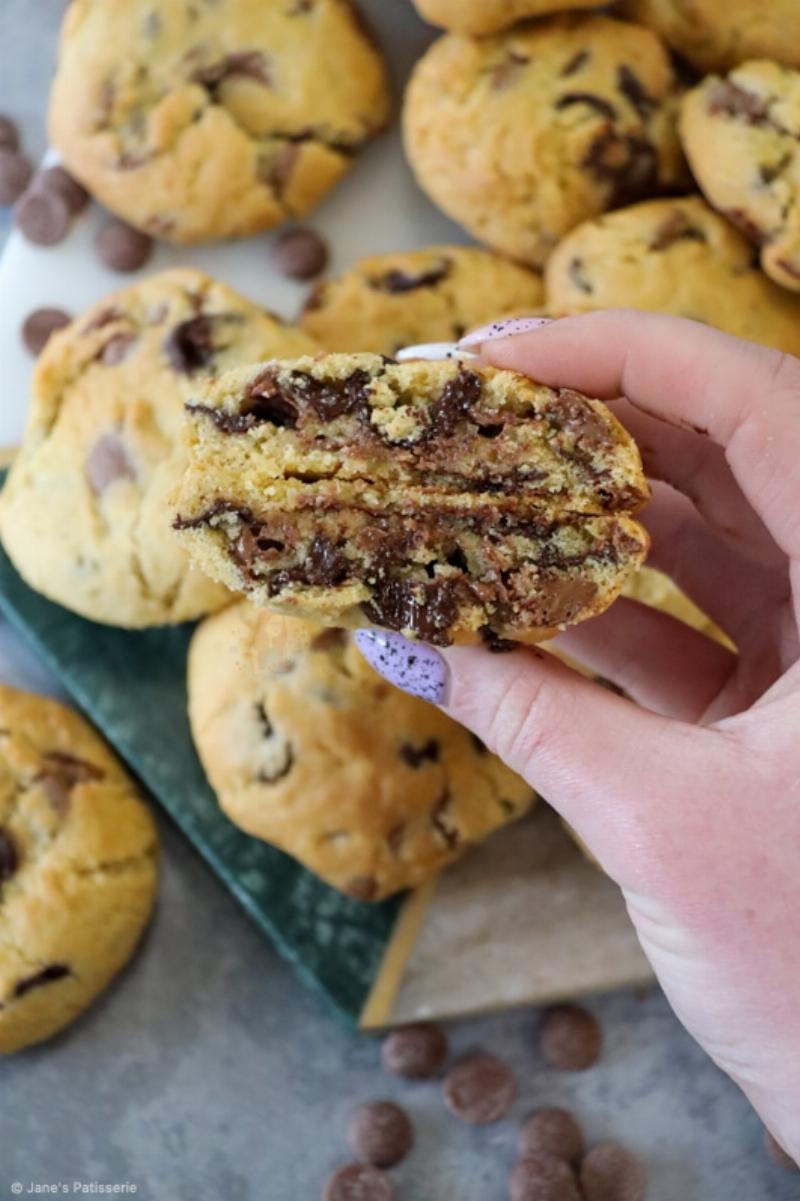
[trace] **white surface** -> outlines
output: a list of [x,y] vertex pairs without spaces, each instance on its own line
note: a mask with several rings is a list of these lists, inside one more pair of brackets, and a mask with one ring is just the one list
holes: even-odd
[[[94,251],[93,238],[108,216],[95,205],[75,222],[67,240],[53,248],[35,248],[14,232],[0,261],[0,378],[3,382],[0,409],[0,448],[18,444],[23,433],[32,361],[20,340],[20,327],[27,314],[39,307],[61,307],[74,316],[103,296],[157,270],[177,265],[191,265],[220,278],[248,297],[287,318],[295,317],[309,288],[283,279],[272,265],[270,247],[274,232],[237,242],[182,248],[160,245],[143,271],[130,275],[117,275],[104,267]],[[395,117],[392,128],[358,157],[350,174],[302,225],[312,225],[327,239],[331,252],[330,273],[338,272],[363,255],[415,248],[439,242],[465,242],[465,235],[434,208],[416,186],[401,151],[398,121],[402,80],[435,33],[411,16],[408,5],[398,0],[366,0],[362,5],[390,59],[394,87]]]

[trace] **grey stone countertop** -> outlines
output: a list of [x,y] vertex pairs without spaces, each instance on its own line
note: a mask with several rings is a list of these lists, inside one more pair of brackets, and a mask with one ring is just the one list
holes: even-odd
[[[509,1120],[483,1130],[463,1126],[443,1108],[437,1084],[404,1084],[380,1071],[378,1042],[337,1026],[315,997],[308,995],[185,841],[163,820],[163,880],[157,917],[139,956],[106,997],[69,1031],[49,1043],[0,1063],[0,1201],[15,1195],[12,1184],[64,1184],[60,1195],[76,1195],[74,1183],[133,1183],[144,1201],[316,1201],[329,1171],[349,1158],[344,1133],[351,1108],[367,1099],[394,1097],[407,1107],[416,1128],[416,1145],[406,1162],[393,1172],[399,1201],[503,1201],[520,1118],[537,1105],[562,1104],[575,1109],[591,1142],[618,1137],[647,1161],[650,1201],[785,1201],[800,1196],[799,1180],[771,1164],[762,1151],[760,1124],[738,1092],[684,1033],[657,990],[643,999],[622,993],[589,1000],[606,1033],[602,1063],[584,1075],[546,1070],[537,1052],[536,1015],[530,1009],[449,1024],[454,1053],[479,1046],[506,1058],[518,1071],[520,1095]],[[27,151],[36,159],[45,148],[43,117],[62,0],[0,0],[0,110],[19,120]]]

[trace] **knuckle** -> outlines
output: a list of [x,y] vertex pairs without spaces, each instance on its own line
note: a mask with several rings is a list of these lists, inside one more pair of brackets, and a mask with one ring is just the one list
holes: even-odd
[[552,725],[546,715],[549,708],[548,698],[550,691],[546,677],[520,668],[510,676],[490,720],[487,742],[491,749],[506,763],[523,776],[528,776],[537,759],[544,753],[551,740]]

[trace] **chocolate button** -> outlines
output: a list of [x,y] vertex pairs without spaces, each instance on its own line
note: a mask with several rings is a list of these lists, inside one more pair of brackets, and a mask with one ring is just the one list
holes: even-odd
[[68,234],[71,223],[71,213],[64,199],[55,193],[29,190],[21,197],[14,210],[14,220],[16,225],[29,242],[42,246],[51,246],[61,242]]
[[25,319],[21,331],[23,343],[32,355],[38,356],[44,348],[52,333],[68,324],[72,318],[64,311],[56,308],[42,308],[34,311]]
[[483,1125],[497,1121],[508,1112],[516,1096],[516,1084],[513,1074],[508,1066],[491,1054],[475,1054],[461,1061],[446,1076],[443,1085],[444,1101],[455,1116],[470,1124]]
[[129,273],[139,270],[150,258],[153,247],[152,238],[120,221],[112,221],[99,232],[96,239],[96,248],[103,263],[112,270],[121,273]]
[[597,1021],[587,1010],[575,1005],[560,1005],[547,1010],[542,1019],[540,1030],[540,1043],[543,1056],[551,1066],[560,1070],[579,1071],[590,1067],[598,1060],[602,1043],[602,1035]]
[[622,1146],[615,1143],[605,1143],[594,1147],[583,1160],[580,1171],[580,1181],[586,1201],[644,1201],[646,1185],[646,1175],[644,1169],[637,1159]]
[[134,478],[134,471],[127,454],[125,446],[118,434],[109,433],[102,436],[94,443],[87,456],[85,464],[86,475],[92,488],[97,495],[102,495],[115,480],[125,477]]
[[572,1168],[562,1159],[546,1153],[540,1153],[521,1160],[514,1168],[509,1176],[508,1189],[510,1201],[581,1201],[576,1179]]
[[320,274],[328,263],[329,253],[326,243],[314,230],[304,228],[288,231],[280,236],[273,245],[273,257],[281,273],[290,278],[300,280],[308,280]]
[[19,136],[17,126],[11,119],[4,115],[0,115],[0,149],[5,149],[13,151],[17,150],[19,145]]
[[60,196],[65,202],[70,212],[74,216],[81,212],[89,202],[89,193],[67,170],[60,165],[56,165],[38,173],[34,179],[34,187]]
[[28,160],[22,155],[10,148],[0,148],[0,204],[5,205],[13,204],[22,195],[29,183],[32,173],[32,168]]
[[792,1172],[800,1172],[800,1167],[788,1154],[771,1134],[765,1129],[764,1136],[765,1149],[772,1160],[787,1171]]
[[396,1104],[386,1101],[375,1101],[363,1104],[354,1112],[348,1127],[348,1141],[356,1156],[370,1164],[379,1167],[390,1167],[400,1162],[407,1154],[413,1142],[413,1129],[405,1112]]
[[408,1079],[426,1079],[435,1075],[445,1060],[448,1049],[447,1038],[441,1028],[431,1023],[417,1023],[399,1029],[391,1033],[385,1040],[382,1047],[382,1061],[385,1068],[394,1075]]
[[394,1188],[385,1174],[368,1164],[349,1164],[337,1171],[327,1182],[322,1197],[322,1201],[394,1201]]
[[583,1151],[583,1138],[581,1129],[572,1115],[565,1110],[556,1108],[538,1110],[523,1124],[518,1137],[518,1148],[521,1158],[527,1158],[542,1153],[553,1155],[570,1163],[577,1162]]

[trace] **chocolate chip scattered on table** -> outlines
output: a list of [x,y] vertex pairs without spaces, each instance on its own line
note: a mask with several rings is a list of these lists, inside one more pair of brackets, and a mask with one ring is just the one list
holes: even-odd
[[17,228],[28,241],[38,246],[49,247],[62,242],[66,237],[71,227],[72,215],[67,202],[62,195],[52,191],[29,189],[19,198],[14,210],[14,221]]
[[31,354],[35,356],[39,355],[44,348],[52,334],[57,330],[69,324],[71,318],[63,309],[42,307],[31,312],[22,325],[21,334],[24,344]]
[[390,1179],[378,1169],[368,1164],[353,1163],[346,1165],[335,1172],[326,1183],[322,1196],[322,1201],[394,1201],[395,1191]]
[[441,1027],[433,1023],[424,1022],[410,1025],[395,1030],[384,1040],[381,1054],[384,1067],[394,1075],[411,1080],[428,1079],[436,1075],[445,1061],[448,1050],[447,1036]]
[[646,1172],[639,1160],[623,1146],[613,1141],[594,1146],[586,1155],[581,1163],[579,1177],[585,1201],[644,1201],[646,1190]]
[[541,1051],[548,1064],[557,1069],[567,1071],[582,1071],[594,1065],[598,1060],[602,1046],[602,1032],[598,1022],[588,1010],[576,1005],[559,1005],[546,1010],[541,1020],[539,1035]]
[[531,1115],[520,1129],[518,1137],[518,1151],[522,1159],[542,1152],[553,1155],[570,1163],[577,1163],[583,1153],[584,1143],[582,1131],[572,1114],[561,1108],[540,1109]]
[[566,1161],[554,1155],[544,1152],[537,1152],[519,1161],[511,1171],[508,1184],[509,1201],[581,1201],[581,1196],[574,1171]]
[[408,1154],[413,1142],[413,1128],[405,1111],[392,1101],[372,1101],[362,1104],[352,1115],[348,1128],[348,1140],[352,1150],[360,1159],[377,1167],[390,1167],[398,1163]]
[[61,165],[55,165],[37,172],[32,181],[32,188],[53,193],[62,197],[72,216],[76,216],[85,209],[89,202],[90,198],[88,191]]
[[316,231],[306,228],[287,230],[277,237],[273,245],[273,258],[280,272],[288,278],[304,281],[318,276],[327,266],[329,255],[327,244]]
[[16,124],[12,119],[5,115],[0,115],[0,149],[15,151],[19,148],[19,137],[18,128]]
[[30,181],[32,174],[32,167],[28,159],[22,154],[15,150],[8,148],[0,148],[0,205],[9,205],[15,203],[24,192]]
[[131,273],[140,269],[148,262],[153,250],[153,238],[121,221],[111,220],[98,232],[95,243],[99,255],[105,266],[118,273]]
[[515,1099],[517,1090],[514,1074],[507,1064],[493,1055],[486,1053],[475,1053],[461,1060],[446,1075],[443,1084],[443,1094],[446,1105],[455,1116],[468,1124],[483,1125],[498,1121],[508,1113]]

